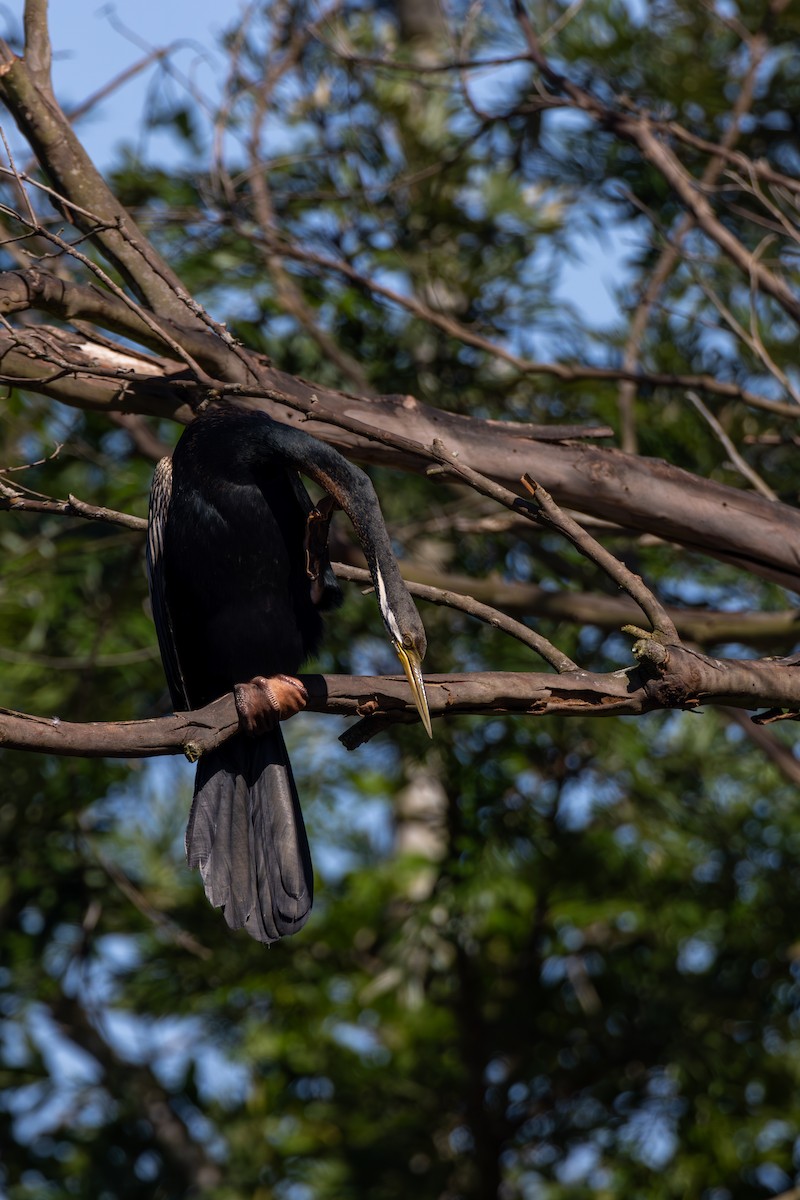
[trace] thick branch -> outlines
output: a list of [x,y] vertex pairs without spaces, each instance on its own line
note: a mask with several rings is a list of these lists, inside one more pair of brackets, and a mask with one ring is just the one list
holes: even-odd
[[32,716],[0,708],[0,746],[69,756],[138,758],[183,753],[192,761],[220,745],[238,730],[238,717],[232,693],[193,713],[172,715],[145,721],[77,723],[64,722],[57,717]]
[[82,410],[130,413],[166,417],[187,423],[192,419],[191,393],[185,386],[185,374],[177,369],[171,375],[166,364],[155,360],[145,361],[142,356],[122,347],[114,349],[81,335],[43,326],[37,326],[14,334],[0,334],[0,381],[4,384],[17,386]]
[[[541,431],[534,427],[451,414],[425,405],[410,396],[386,396],[370,400],[319,387],[262,363],[258,367],[263,386],[247,390],[252,402],[283,423],[299,425],[313,415],[315,434],[355,459],[424,472],[430,461],[426,448],[440,438],[461,463],[506,486],[516,488],[521,474],[530,473],[564,506],[713,555],[796,591],[800,589],[800,513],[788,506],[693,475],[664,462],[591,446],[540,441]],[[191,419],[192,384],[180,370],[170,375],[154,361],[142,377],[141,361],[119,349],[119,378],[102,378],[97,362],[114,362],[111,352],[88,341],[38,327],[28,335],[46,350],[49,338],[62,361],[69,350],[70,369],[53,369],[14,335],[0,335],[0,378],[77,407],[168,416],[185,422]],[[243,396],[245,390],[235,386],[229,391]]]
[[[644,639],[633,647],[642,665],[605,675],[579,671],[560,674],[500,672],[427,676],[425,680],[431,714],[435,717],[454,714],[493,715],[502,714],[607,716],[638,715],[654,710],[694,708],[703,704],[727,705],[741,708],[800,709],[800,666],[789,660],[723,660],[710,658],[685,648]],[[0,708],[0,745],[8,748],[73,756],[134,758],[183,753],[193,761],[221,744],[238,730],[238,717],[232,693],[195,712],[136,722],[71,723]],[[419,719],[405,677],[300,676],[308,691],[308,711],[333,713],[350,717],[384,718],[413,723]]]
[[[68,322],[91,322],[103,329],[132,340],[160,354],[165,354],[165,339],[129,305],[99,285],[75,283],[35,267],[27,269],[0,273],[0,313],[8,315],[29,310],[44,312]],[[241,354],[236,354],[205,327],[197,328],[165,318],[160,318],[159,325],[167,336],[180,346],[205,369],[222,378],[235,379],[241,376]]]
[[[413,397],[383,397],[369,402],[321,390],[308,394],[304,382],[271,369],[268,374],[287,388],[262,397],[259,405],[278,419],[288,420],[280,407],[283,403],[315,419],[315,434],[362,460],[420,469],[427,460],[414,454],[414,442],[427,449],[439,441],[446,445],[451,459],[503,485],[517,488],[520,476],[528,472],[565,506],[704,551],[797,591],[800,586],[800,513],[793,509],[694,475],[662,461],[593,447],[568,444],[545,445],[519,436],[512,425],[447,413],[425,406]],[[390,448],[382,453],[375,449],[376,442]]]

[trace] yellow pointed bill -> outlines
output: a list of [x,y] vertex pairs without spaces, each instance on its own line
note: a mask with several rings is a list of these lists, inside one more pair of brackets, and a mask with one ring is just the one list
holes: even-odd
[[408,650],[402,646],[396,646],[397,652],[404,669],[414,700],[417,709],[428,736],[432,739],[432,728],[431,721],[419,656],[412,650]]

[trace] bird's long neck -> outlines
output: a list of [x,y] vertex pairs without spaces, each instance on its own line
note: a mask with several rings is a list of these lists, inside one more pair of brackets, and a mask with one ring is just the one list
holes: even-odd
[[388,632],[395,642],[402,642],[410,633],[421,655],[425,653],[426,641],[421,620],[400,573],[374,488],[368,476],[328,445],[299,430],[270,421],[259,421],[254,423],[246,451],[253,463],[289,465],[312,479],[329,494],[349,517],[362,546],[373,581],[381,613]]

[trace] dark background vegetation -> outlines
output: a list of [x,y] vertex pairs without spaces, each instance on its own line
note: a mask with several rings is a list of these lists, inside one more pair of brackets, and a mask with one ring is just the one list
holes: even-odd
[[[434,741],[404,726],[348,756],[336,743],[339,720],[306,714],[286,729],[319,873],[317,907],[303,933],[268,950],[228,930],[182,861],[192,770],[174,759],[131,764],[0,752],[0,1137],[3,1187],[10,1200],[212,1197],[222,1200],[393,1200],[415,1194],[429,1198],[750,1200],[787,1193],[800,1181],[800,821],[790,725],[769,732],[766,750],[728,710],[611,720],[473,717],[436,721]],[[572,104],[546,104],[557,92],[529,62],[524,22],[512,4],[453,5],[452,22],[408,5],[316,5],[270,0],[230,29],[225,105],[216,122],[174,78],[155,91],[149,120],[179,142],[174,171],[152,165],[132,127],[110,181],[193,295],[240,338],[290,372],[357,393],[409,393],[448,411],[503,420],[611,424],[616,443],[738,487],[767,486],[784,504],[797,504],[797,326],[686,216],[673,188],[633,144]],[[590,0],[570,6],[531,0],[527,11],[553,67],[619,111],[646,111],[716,145],[727,137],[747,159],[720,161],[706,183],[716,213],[753,256],[779,274],[798,270],[797,191],[747,172],[756,160],[797,181],[800,15],[791,3]],[[147,603],[141,533],[44,514],[0,513],[0,700],[5,707],[81,721],[159,716],[168,704]],[[535,581],[554,593],[615,594],[611,583],[559,538],[532,528],[459,485],[379,468],[372,473],[408,577],[440,584],[471,575],[485,600]],[[143,515],[154,461],[147,435],[173,445],[180,427],[165,419],[130,425],[11,389],[0,406],[3,481]],[[673,605],[760,614],[790,610],[794,600],[772,582],[650,536],[606,526],[602,539]],[[450,610],[423,605],[430,671],[539,670],[537,659],[503,634]],[[627,250],[613,326],[597,332],[557,287],[579,238],[606,231]],[[324,671],[395,672],[373,599],[351,586],[316,668]],[[708,376],[733,388],[702,397],[759,480],[743,479],[719,434],[680,388],[602,380],[565,382],[523,359]],[[585,667],[609,671],[630,663],[629,642],[614,625],[530,616],[522,598],[516,610]],[[767,644],[749,636],[746,618],[735,638],[703,648],[743,656],[794,649],[790,622]],[[709,152],[682,144],[682,163],[695,180],[710,166]],[[493,72],[436,67],[487,59],[521,59]],[[637,332],[644,294],[660,268],[665,276]],[[505,359],[459,336],[459,326],[506,350]],[[378,292],[375,283],[423,306],[415,314]],[[26,265],[7,241],[3,267]],[[336,553],[351,555],[342,521]],[[744,390],[777,405],[746,404]],[[348,263],[349,277],[318,260]]]

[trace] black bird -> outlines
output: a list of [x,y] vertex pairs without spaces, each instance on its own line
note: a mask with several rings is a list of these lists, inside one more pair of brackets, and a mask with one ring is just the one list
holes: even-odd
[[190,711],[233,689],[244,730],[199,762],[186,838],[189,867],[199,867],[210,904],[223,908],[227,923],[266,943],[301,929],[310,912],[314,887],[310,855],[298,797],[278,720],[305,705],[304,688],[292,677],[318,646],[322,632],[321,610],[337,606],[341,597],[327,557],[325,521],[314,508],[297,472],[312,478],[351,519],[366,555],[384,623],[405,670],[427,733],[432,731],[420,668],[427,644],[419,615],[401,577],[372,484],[367,476],[332,448],[303,432],[275,422],[261,412],[219,406],[202,412],[183,433],[172,456],[158,463],[151,490],[147,556],[152,609],[174,709]]

